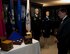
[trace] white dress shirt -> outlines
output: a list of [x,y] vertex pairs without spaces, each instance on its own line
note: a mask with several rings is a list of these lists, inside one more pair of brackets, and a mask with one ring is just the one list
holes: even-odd
[[62,20],[61,24],[62,24],[64,20],[67,16],[67,14]]
[[49,21],[49,17],[47,16],[46,17]]

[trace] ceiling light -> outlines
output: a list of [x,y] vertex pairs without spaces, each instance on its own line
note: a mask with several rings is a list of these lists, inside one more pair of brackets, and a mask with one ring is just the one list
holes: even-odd
[[65,3],[70,3],[70,0],[61,0],[58,2]]

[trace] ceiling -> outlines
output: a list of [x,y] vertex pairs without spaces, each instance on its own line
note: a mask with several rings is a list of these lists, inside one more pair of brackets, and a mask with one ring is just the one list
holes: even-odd
[[59,1],[57,0],[31,0],[31,2],[42,3],[44,3],[54,1]]
[[43,6],[52,6],[59,5],[63,5],[70,4],[70,0],[29,0],[32,2],[43,4]]

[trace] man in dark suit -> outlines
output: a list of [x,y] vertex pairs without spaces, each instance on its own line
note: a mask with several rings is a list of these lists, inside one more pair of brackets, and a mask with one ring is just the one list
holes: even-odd
[[49,46],[47,42],[48,38],[50,37],[51,25],[51,20],[49,16],[50,12],[49,14],[49,10],[48,12],[47,10],[45,14],[47,15],[42,19],[42,29],[44,40],[44,46],[42,46],[48,48]]
[[61,20],[62,18],[62,21],[59,28],[57,35],[58,43],[57,45],[58,49],[58,54],[67,54],[68,50],[70,45],[69,46],[70,42],[70,19],[67,14],[67,10],[64,8],[60,8],[58,11],[58,15],[60,18]]
[[37,40],[39,40],[39,39],[41,35],[41,18],[39,14],[39,9],[37,7],[35,10],[35,13],[31,18],[32,30],[33,38]]
[[45,38],[49,38],[50,36],[51,24],[50,18],[49,15],[49,11],[46,11],[46,16],[47,17],[43,18],[42,22],[43,22],[42,28],[43,26],[43,35]]

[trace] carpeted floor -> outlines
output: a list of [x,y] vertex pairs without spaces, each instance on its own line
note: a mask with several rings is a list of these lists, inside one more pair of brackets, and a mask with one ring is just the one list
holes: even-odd
[[[46,42],[48,44],[43,44],[46,45],[42,48],[41,49],[41,54],[58,54],[57,44],[56,40],[57,40],[54,36],[50,36],[50,38],[48,38]],[[43,38],[42,41],[44,41]],[[46,46],[47,46],[47,47],[46,48]]]

